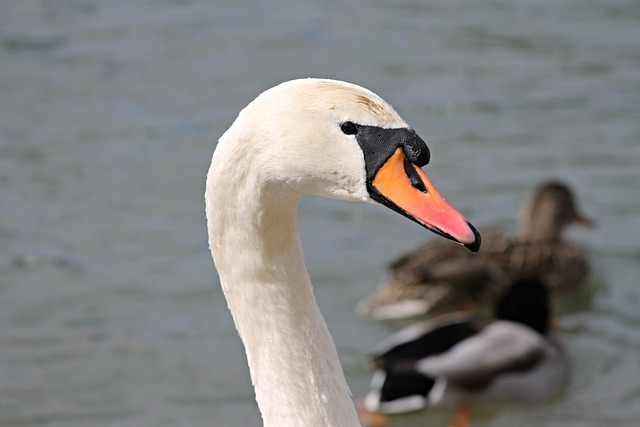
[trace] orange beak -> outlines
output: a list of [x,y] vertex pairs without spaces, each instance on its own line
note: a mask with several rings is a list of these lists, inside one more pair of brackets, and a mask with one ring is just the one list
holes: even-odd
[[480,248],[481,238],[479,231],[470,223],[444,199],[422,169],[408,160],[402,148],[398,147],[388,160],[379,168],[371,182],[371,186],[379,194],[373,198],[439,235],[460,243],[475,252]]

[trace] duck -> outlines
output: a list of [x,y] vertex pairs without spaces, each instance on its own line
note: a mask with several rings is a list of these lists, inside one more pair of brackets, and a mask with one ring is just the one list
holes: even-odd
[[561,393],[567,386],[570,376],[570,363],[569,356],[551,330],[551,312],[548,286],[541,280],[535,277],[518,280],[510,284],[496,303],[493,318],[489,319],[475,316],[463,311],[448,313],[413,324],[396,332],[378,344],[371,354],[371,363],[375,370],[371,383],[371,389],[362,402],[368,413],[395,414],[420,411],[443,406],[458,406],[460,410],[455,425],[470,425],[470,404],[477,401],[506,403],[511,402],[529,403],[545,401]]
[[590,271],[589,259],[581,247],[564,239],[564,231],[571,225],[594,226],[594,221],[579,211],[574,193],[567,184],[557,180],[548,180],[538,185],[522,210],[520,235],[512,235],[498,229],[483,229],[483,250],[477,254],[468,254],[445,241],[429,242],[393,261],[388,268],[388,274],[375,291],[358,302],[355,309],[360,316],[381,319],[396,319],[424,315],[435,315],[477,305],[492,305],[503,292],[510,282],[525,277],[539,277],[547,284],[553,295],[561,295],[578,288],[584,283]]
[[368,89],[342,81],[312,78],[288,81],[266,90],[246,106],[220,138],[214,150],[205,185],[205,205],[209,246],[227,304],[244,348],[257,404],[265,427],[343,427],[360,426],[355,406],[340,363],[335,345],[315,299],[296,225],[296,207],[304,195],[309,194],[350,201],[366,202],[384,206],[438,234],[477,252],[481,242],[480,232],[445,200],[422,169],[430,160],[430,151],[425,142],[386,101]]

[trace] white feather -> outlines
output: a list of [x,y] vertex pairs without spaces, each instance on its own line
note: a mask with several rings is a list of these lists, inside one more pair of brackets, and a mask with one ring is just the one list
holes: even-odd
[[340,132],[339,123],[346,120],[388,128],[407,126],[393,108],[372,92],[354,85],[329,80],[307,79],[284,83],[263,93],[243,110],[229,129],[219,140],[207,178],[205,198],[210,247],[234,321],[245,346],[251,376],[265,427],[360,426],[331,336],[317,306],[304,262],[302,249],[296,229],[296,207],[301,197],[308,193],[355,201],[370,201],[367,189],[363,154],[354,137]]

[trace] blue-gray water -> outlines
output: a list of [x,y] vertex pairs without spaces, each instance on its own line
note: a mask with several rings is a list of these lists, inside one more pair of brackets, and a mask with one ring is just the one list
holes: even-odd
[[[448,200],[477,224],[515,227],[518,206],[536,182],[551,177],[562,178],[575,188],[585,212],[598,221],[597,230],[573,230],[569,237],[586,247],[595,265],[590,294],[569,302],[559,320],[561,336],[574,359],[574,377],[565,395],[540,406],[477,407],[475,426],[638,426],[640,407],[640,3],[636,1],[487,0],[300,2],[169,0],[156,1],[22,0],[0,2],[0,426],[181,427],[260,425],[242,349],[226,307],[206,245],[203,196],[205,174],[215,142],[244,105],[265,89],[289,78],[313,76],[336,78],[362,84],[386,98],[429,143],[433,153],[428,172]],[[309,198],[300,206],[300,227],[309,269],[355,397],[365,393],[370,374],[364,366],[365,351],[399,325],[357,319],[353,305],[376,286],[389,259],[431,237],[415,225],[383,208]],[[442,409],[433,413],[393,418],[391,427],[445,426],[453,413]]]

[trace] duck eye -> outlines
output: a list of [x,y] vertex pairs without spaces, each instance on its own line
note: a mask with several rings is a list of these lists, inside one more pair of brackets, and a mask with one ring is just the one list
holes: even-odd
[[343,123],[340,126],[341,131],[345,134],[348,135],[354,135],[358,133],[358,126],[352,122],[348,121]]

